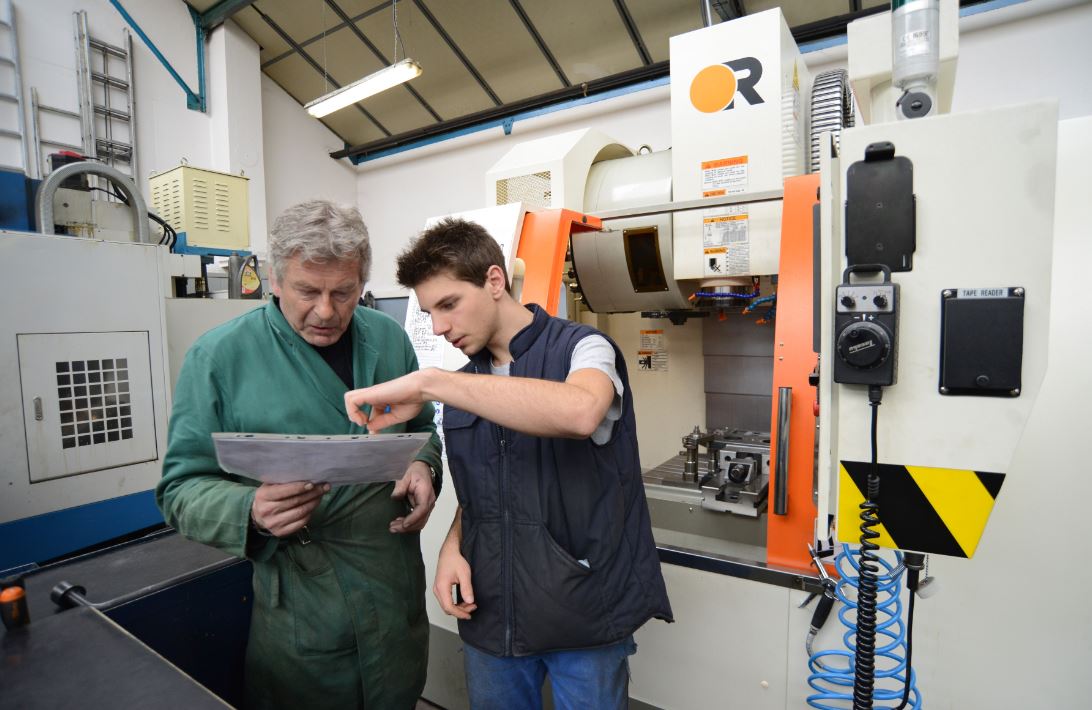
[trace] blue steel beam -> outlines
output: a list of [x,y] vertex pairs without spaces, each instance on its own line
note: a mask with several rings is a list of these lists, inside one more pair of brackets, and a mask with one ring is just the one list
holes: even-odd
[[193,91],[177,72],[135,20],[125,9],[118,0],[109,0],[111,5],[116,9],[125,21],[134,31],[184,91],[187,99],[187,109],[207,112],[205,72],[205,45],[206,33],[200,22],[201,16],[190,7],[189,9],[196,31],[198,82],[198,92]]
[[256,0],[223,0],[199,15],[200,26],[207,32],[211,30],[238,12],[254,3]]

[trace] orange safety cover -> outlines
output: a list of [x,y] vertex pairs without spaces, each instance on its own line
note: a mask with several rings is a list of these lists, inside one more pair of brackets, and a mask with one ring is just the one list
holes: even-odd
[[[779,387],[792,387],[787,488],[787,515],[775,515],[771,504],[776,498],[775,482],[771,476],[769,498],[771,505],[768,517],[767,562],[772,565],[814,572],[807,546],[814,541],[816,506],[813,501],[816,431],[816,390],[807,381],[818,360],[813,348],[813,207],[818,201],[819,175],[813,174],[786,179],[784,187],[780,260],[777,295],[771,420],[776,428]],[[777,432],[771,438],[770,462],[777,461]]]
[[536,303],[552,315],[557,315],[565,256],[568,246],[570,233],[574,231],[596,231],[602,228],[600,219],[562,208],[529,212],[525,215],[516,255],[525,263],[525,273],[521,299],[524,304]]

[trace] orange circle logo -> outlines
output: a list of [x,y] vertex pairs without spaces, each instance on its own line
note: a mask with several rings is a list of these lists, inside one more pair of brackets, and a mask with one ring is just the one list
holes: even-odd
[[690,88],[690,99],[694,107],[704,113],[714,113],[723,110],[732,103],[736,93],[737,81],[734,72],[727,66],[723,64],[718,64],[705,67],[693,79]]

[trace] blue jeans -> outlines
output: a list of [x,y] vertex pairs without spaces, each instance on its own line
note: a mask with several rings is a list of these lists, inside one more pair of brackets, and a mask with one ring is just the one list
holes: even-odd
[[629,656],[636,652],[637,647],[632,637],[610,646],[591,649],[550,652],[533,656],[498,658],[464,644],[464,661],[471,710],[542,710],[542,688],[545,677],[550,676],[555,710],[589,709],[594,710],[623,710],[628,707]]

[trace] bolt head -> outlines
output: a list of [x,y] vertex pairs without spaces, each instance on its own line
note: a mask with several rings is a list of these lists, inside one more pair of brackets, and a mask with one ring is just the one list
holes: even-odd
[[940,393],[945,394],[949,393],[949,388],[942,386],[939,389]]

